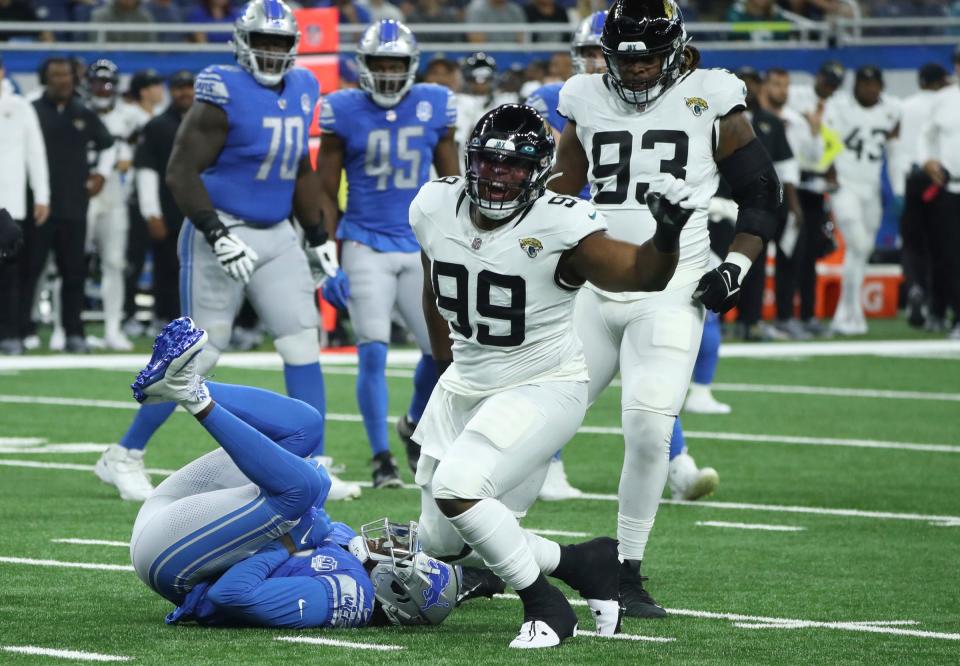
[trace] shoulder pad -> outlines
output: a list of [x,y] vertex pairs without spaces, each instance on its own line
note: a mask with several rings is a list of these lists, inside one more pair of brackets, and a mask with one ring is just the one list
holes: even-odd
[[691,82],[701,89],[713,115],[717,117],[722,117],[739,108],[746,108],[746,85],[732,73],[724,69],[697,69],[692,76],[698,77]]
[[218,106],[226,106],[230,101],[230,90],[228,84],[234,73],[228,66],[218,65],[207,66],[196,78],[194,86],[197,99],[211,103]]

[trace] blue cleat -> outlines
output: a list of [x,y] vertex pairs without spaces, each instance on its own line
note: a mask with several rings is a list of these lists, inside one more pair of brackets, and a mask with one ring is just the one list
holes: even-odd
[[207,332],[196,327],[190,317],[181,317],[167,324],[156,338],[153,348],[153,353],[147,365],[140,371],[131,387],[135,399],[141,403],[173,402],[184,403],[209,402],[209,395],[202,378],[196,373],[196,360],[208,340]]

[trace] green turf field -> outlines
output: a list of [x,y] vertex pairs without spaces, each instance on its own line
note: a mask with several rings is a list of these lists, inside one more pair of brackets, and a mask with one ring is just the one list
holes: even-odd
[[[56,543],[57,538],[127,542],[138,506],[122,502],[89,471],[98,454],[84,445],[115,442],[133,415],[129,370],[0,371],[0,646],[31,646],[126,656],[141,664],[317,664],[388,660],[406,664],[519,662],[632,664],[650,660],[683,663],[958,663],[960,650],[960,357],[906,358],[860,356],[722,360],[716,395],[734,407],[732,416],[684,416],[689,446],[698,463],[718,468],[722,484],[716,496],[699,503],[667,503],[661,508],[644,564],[651,592],[673,613],[664,621],[625,620],[625,634],[650,640],[579,637],[558,649],[523,655],[506,649],[521,619],[519,602],[510,598],[474,602],[458,609],[441,628],[292,632],[165,627],[161,619],[171,606],[148,590],[131,571],[40,566],[37,560],[129,566],[126,547]],[[525,521],[526,527],[597,535],[614,533],[622,439],[616,433],[580,434],[565,450],[570,481],[592,495],[586,500],[536,505]],[[351,367],[335,367],[326,375],[330,417],[327,429],[328,452],[345,465],[344,479],[369,480],[367,445],[356,414]],[[174,416],[148,449],[148,467],[172,470],[213,447],[205,432],[185,414]],[[331,505],[331,515],[354,525],[386,515],[396,520],[416,519],[420,499],[416,490],[365,490],[361,500]],[[220,368],[214,379],[283,390],[280,371]],[[590,411],[585,426],[616,428],[619,424],[619,391],[612,387]],[[409,395],[408,373],[401,369],[390,379],[392,415],[402,413]],[[299,635],[399,649],[381,652],[346,646],[301,644],[275,640]],[[0,651],[1,664],[68,663],[64,660]],[[703,522],[799,528],[783,531],[710,526]],[[783,390],[743,390],[742,384],[786,386]],[[578,606],[582,629],[593,628],[585,607]],[[805,394],[790,390],[794,386],[821,387]],[[556,537],[566,543],[584,537]],[[917,395],[881,391],[938,393]]]

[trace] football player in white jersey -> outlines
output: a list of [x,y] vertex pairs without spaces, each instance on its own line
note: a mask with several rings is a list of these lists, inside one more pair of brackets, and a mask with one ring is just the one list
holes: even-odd
[[415,479],[423,491],[419,536],[425,552],[451,562],[478,558],[518,593],[524,605],[524,622],[511,648],[548,648],[575,634],[576,617],[562,593],[546,581],[544,574],[561,578],[589,601],[601,633],[614,633],[619,623],[617,543],[609,537],[565,547],[524,531],[516,521],[535,499],[552,456],[579,428],[587,406],[587,367],[572,322],[576,293],[586,279],[610,291],[662,290],[677,265],[681,229],[692,213],[687,184],[669,174],[657,179],[647,196],[657,223],[652,239],[640,246],[608,237],[604,219],[592,205],[574,196],[558,196],[544,188],[553,163],[555,142],[545,121],[531,106],[506,104],[482,116],[467,143],[465,178],[447,177],[425,184],[410,206],[410,221],[423,250],[425,310],[433,352],[442,373],[413,438],[423,447]]
[[[699,53],[689,45],[680,10],[674,0],[615,0],[608,13],[601,38],[608,74],[577,75],[568,80],[561,91],[557,110],[569,120],[560,138],[553,190],[573,196],[589,181],[594,205],[603,212],[613,237],[638,243],[651,238],[655,224],[643,195],[664,173],[685,181],[696,209],[680,238],[679,266],[666,289],[656,294],[614,294],[594,282],[579,294],[575,316],[577,332],[583,343],[590,376],[589,395],[592,402],[620,370],[622,381],[622,420],[625,442],[624,465],[620,482],[618,524],[621,599],[629,617],[662,617],[666,613],[643,588],[640,564],[668,473],[668,454],[674,423],[686,394],[701,338],[705,307],[722,314],[737,303],[742,279],[776,228],[776,214],[783,192],[769,156],[755,136],[746,114],[744,83],[725,70],[698,69]],[[722,174],[729,183],[738,206],[737,233],[723,262],[708,272],[709,246],[706,209]]]
[[111,60],[101,59],[91,65],[86,72],[86,94],[89,106],[97,112],[115,140],[116,161],[101,191],[91,199],[88,214],[88,245],[94,245],[99,256],[102,277],[101,286],[104,320],[104,347],[118,351],[130,351],[134,347],[121,328],[124,300],[124,272],[126,264],[127,238],[129,221],[126,201],[129,190],[133,152],[131,142],[140,128],[136,119],[124,105],[119,105],[119,70]]
[[865,66],[856,71],[853,95],[834,95],[827,104],[823,122],[843,139],[844,149],[834,161],[839,188],[833,197],[834,216],[845,241],[841,294],[831,327],[834,332],[843,335],[859,335],[868,332],[861,297],[861,289],[869,256],[873,250],[882,215],[881,189],[881,174],[884,156],[889,142],[898,135],[900,106],[898,101],[884,96],[882,72],[875,66]]

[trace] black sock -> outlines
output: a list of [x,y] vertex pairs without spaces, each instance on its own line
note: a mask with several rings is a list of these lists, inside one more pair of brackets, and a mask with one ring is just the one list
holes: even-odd
[[521,590],[516,590],[518,595],[526,606],[531,603],[549,596],[549,592],[551,587],[545,577],[541,572],[533,584]]
[[560,545],[560,556],[558,565],[550,575],[563,581],[566,582],[576,573],[577,563],[576,550],[571,545]]

